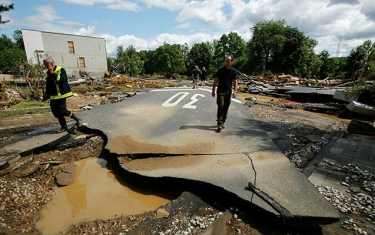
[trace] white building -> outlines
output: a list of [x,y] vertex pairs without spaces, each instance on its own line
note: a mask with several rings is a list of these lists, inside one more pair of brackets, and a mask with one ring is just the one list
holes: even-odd
[[22,33],[27,59],[33,63],[42,63],[42,60],[47,56],[52,57],[57,65],[63,67],[69,76],[76,78],[81,78],[80,71],[88,73],[92,78],[103,79],[105,73],[108,69],[107,64],[106,42],[104,38],[83,36],[67,34],[48,32],[33,30],[21,29]]

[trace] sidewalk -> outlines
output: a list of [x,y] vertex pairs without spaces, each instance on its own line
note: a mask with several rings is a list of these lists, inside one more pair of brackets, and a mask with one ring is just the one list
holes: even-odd
[[335,178],[335,173],[328,169],[332,165],[341,166],[346,166],[351,164],[363,170],[367,170],[371,174],[375,175],[375,136],[346,135],[346,137],[343,132],[338,132],[310,163],[303,171],[303,174],[306,175],[311,183],[321,186],[329,186],[338,189],[346,189],[347,187],[342,185],[340,181]]
[[57,120],[53,115],[52,113],[46,113],[38,114],[32,113],[34,114],[27,114],[19,116],[15,116],[1,117],[0,120],[0,133],[2,130],[9,129],[23,127],[38,125],[54,124],[58,125],[58,121]]

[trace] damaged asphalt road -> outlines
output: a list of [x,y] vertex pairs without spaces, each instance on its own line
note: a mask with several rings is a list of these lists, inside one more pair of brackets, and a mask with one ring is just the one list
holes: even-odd
[[[135,105],[133,107],[129,104],[132,99],[114,105],[124,104],[124,110],[116,109],[117,108],[111,109],[111,114],[116,111],[120,111],[119,115],[114,115],[114,119],[104,117],[109,112],[103,112],[96,110],[99,114],[96,120],[91,120],[93,112],[96,108],[85,113],[90,116],[82,116],[83,120],[88,123],[88,128],[98,129],[104,119],[109,128],[100,128],[106,135],[108,142],[101,140],[105,148],[109,150],[109,154],[106,150],[104,156],[111,158],[115,157],[123,166],[121,172],[125,169],[127,176],[132,177],[135,179],[139,178],[152,176],[149,181],[152,182],[157,182],[161,184],[168,182],[169,187],[179,185],[182,191],[186,183],[186,187],[194,193],[199,195],[199,191],[201,191],[202,198],[207,199],[207,194],[202,192],[201,190],[195,190],[197,185],[199,189],[203,186],[212,185],[216,185],[220,190],[213,190],[215,197],[218,195],[223,195],[225,199],[225,204],[222,199],[216,201],[221,201],[221,205],[229,204],[245,206],[243,203],[238,203],[238,200],[242,201],[246,200],[242,194],[250,194],[251,192],[247,190],[243,190],[243,192],[234,192],[238,195],[232,195],[232,189],[228,189],[221,180],[225,180],[229,174],[225,170],[233,166],[240,168],[234,168],[236,171],[242,167],[249,171],[253,170],[248,166],[252,166],[251,161],[262,158],[254,148],[260,146],[264,148],[260,152],[271,151],[267,156],[274,154],[272,151],[279,152],[274,156],[277,160],[276,165],[285,164],[283,154],[269,139],[268,134],[262,134],[262,128],[255,122],[251,122],[245,123],[250,131],[252,129],[263,142],[254,142],[249,144],[253,139],[246,137],[246,128],[239,129],[242,138],[236,139],[236,128],[240,128],[238,123],[244,124],[237,120],[233,120],[233,123],[230,122],[230,118],[236,119],[235,118],[238,114],[241,118],[246,117],[245,112],[230,109],[230,114],[228,120],[228,127],[220,134],[214,132],[215,126],[215,121],[211,114],[216,112],[214,104],[212,110],[211,110],[205,106],[208,112],[208,118],[205,118],[201,111],[195,112],[194,106],[198,107],[201,103],[195,99],[202,97],[207,94],[207,97],[210,93],[202,91],[199,93],[194,92],[193,95],[190,89],[189,91],[177,91],[181,94],[170,100],[168,99],[161,99],[161,104],[168,106],[174,106],[171,108],[181,107],[185,106],[187,110],[183,110],[181,115],[175,120],[167,119],[176,115],[170,110],[166,111],[160,110],[160,107],[154,109],[150,102],[145,102],[147,103],[146,107],[142,107]],[[225,224],[229,221],[237,221],[235,223],[241,222],[238,217],[241,213],[249,214],[245,212],[240,212],[244,207],[238,208],[233,206],[231,212],[229,212],[229,209],[222,208],[216,204],[217,209],[206,203],[204,211],[213,211],[209,220],[214,221],[224,218],[230,213],[231,213],[230,219],[226,220]],[[247,182],[256,182],[258,186],[262,184],[262,179],[267,176],[262,175],[261,167],[264,166],[264,174],[269,174],[269,170],[275,165],[258,165],[253,163],[257,174],[256,178],[246,178],[247,177],[253,177],[255,176],[242,175],[238,178],[234,178],[233,182],[237,183],[243,181],[241,184],[247,186]],[[220,172],[216,175],[209,175],[210,178],[202,178],[205,172],[200,169],[200,168],[204,162],[208,166],[201,169],[206,169],[216,165],[214,163],[219,163],[218,165],[221,169],[216,169],[212,172]],[[216,147],[216,140],[218,137],[218,143],[226,144],[228,141],[224,138],[227,137],[234,140],[233,146],[235,147],[233,151],[228,150],[228,148]],[[129,114],[137,111],[138,113],[134,122],[127,120]],[[96,139],[98,136],[94,137],[90,134],[80,133],[85,136],[86,143],[90,141],[86,140]],[[83,154],[83,157],[93,156],[96,154],[100,155],[99,147],[96,151],[89,151],[92,155]],[[246,229],[253,231],[257,228],[246,227],[246,223],[242,221],[242,231]],[[183,132],[187,139],[185,144],[184,139],[178,139],[179,134],[174,132]],[[276,212],[272,208],[264,204],[266,211],[270,212],[271,214]],[[197,226],[202,227],[200,231],[206,231],[211,226],[207,225]],[[201,207],[191,214],[204,214]],[[117,125],[129,126],[131,129],[122,129]],[[327,203],[323,197],[320,198],[323,198],[322,203],[326,203],[327,205],[323,204],[329,208],[331,205]],[[226,155],[233,155],[230,161],[224,157]],[[129,227],[123,228],[122,232],[131,231]],[[183,117],[188,118],[188,122],[180,122]],[[193,116],[186,115],[187,112],[193,110]],[[185,229],[193,231],[194,226],[192,224],[192,228],[188,227]],[[155,125],[160,128],[151,129],[150,126]],[[150,159],[144,158],[148,154],[152,154]],[[232,103],[231,108],[241,104]],[[257,205],[253,210],[260,212],[260,211]],[[165,137],[169,135],[168,130],[172,133],[170,138]],[[177,160],[181,160],[182,164],[176,164]],[[167,232],[168,227],[166,222],[164,226]],[[184,98],[186,98],[188,102],[182,103]],[[181,103],[176,103],[182,96]],[[188,174],[191,169],[195,174]],[[82,230],[83,228],[77,225],[76,228]],[[215,157],[212,162],[209,158],[214,156]],[[305,178],[303,184],[309,183]],[[138,221],[135,217],[130,221]],[[163,120],[157,120],[160,115]],[[82,148],[85,149],[85,144],[82,143]],[[314,193],[320,197],[317,191],[314,191]],[[181,219],[174,222],[176,225],[177,221],[185,221]],[[269,144],[269,146],[265,148],[265,143]],[[296,170],[294,174],[301,174]],[[99,144],[94,144],[94,146],[102,146]],[[169,96],[170,98],[174,96],[175,93]],[[236,228],[241,230],[241,225]],[[140,131],[133,127],[139,127]],[[252,201],[255,195],[251,195]],[[154,218],[155,218],[155,215],[148,215]],[[194,220],[190,217],[190,223]],[[303,176],[299,176],[296,178],[303,178]],[[176,176],[177,172],[182,173]],[[162,231],[155,228],[155,231]],[[147,97],[142,100],[147,101]],[[288,167],[288,171],[293,168]],[[279,197],[277,200],[283,201]],[[163,213],[159,209],[158,213]],[[143,218],[148,218],[145,214]],[[237,231],[237,234],[239,230],[235,230],[233,234]],[[212,103],[212,97],[208,97],[211,98],[210,102]],[[174,149],[178,152],[173,153]],[[187,175],[182,174],[186,171]],[[142,124],[147,124],[146,126],[142,126]],[[155,156],[161,156],[156,159]],[[281,180],[282,182],[286,182],[286,180]],[[232,181],[230,187],[233,187]],[[276,222],[270,219],[274,224]],[[180,155],[175,157],[174,154]],[[146,114],[150,114],[150,116],[144,115]],[[125,132],[125,136],[121,134]],[[156,138],[161,136],[164,138]],[[144,149],[142,153],[142,145]],[[56,161],[52,157],[51,160]],[[222,198],[214,198],[218,200]],[[161,219],[159,225],[162,224]],[[186,220],[183,224],[187,224]],[[247,235],[251,233],[243,233]],[[215,136],[210,138],[210,135]],[[316,188],[311,187],[311,190]],[[280,188],[281,192],[284,189]],[[151,170],[150,165],[153,166]],[[222,176],[223,178],[216,178]],[[211,200],[204,200],[207,202]],[[332,210],[334,215],[336,213]],[[244,214],[242,218],[246,217]],[[246,140],[246,142],[240,142]],[[69,145],[65,145],[66,148]],[[76,153],[74,156],[78,156]],[[72,161],[72,159],[66,161]],[[222,189],[226,189],[223,192]],[[266,191],[264,188],[262,191]],[[267,193],[268,195],[273,193]],[[188,212],[185,216],[188,216]],[[178,128],[173,128],[177,126]],[[243,153],[248,153],[247,155]]]

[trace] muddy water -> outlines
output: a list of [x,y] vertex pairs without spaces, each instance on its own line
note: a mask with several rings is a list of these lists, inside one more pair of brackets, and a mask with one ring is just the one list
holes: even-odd
[[75,163],[78,167],[75,175],[75,179],[72,185],[57,188],[57,197],[50,203],[44,207],[37,222],[37,228],[44,234],[52,235],[67,230],[70,225],[86,220],[87,221],[99,219],[108,219],[113,218],[117,215],[132,215],[154,210],[160,206],[166,204],[171,200],[157,196],[151,192],[143,192],[135,191],[130,188],[119,183],[112,172],[106,168],[107,161],[99,158],[89,158]]

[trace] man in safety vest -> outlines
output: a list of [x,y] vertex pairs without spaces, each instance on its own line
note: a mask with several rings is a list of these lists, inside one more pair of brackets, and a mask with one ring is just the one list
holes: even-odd
[[46,89],[45,93],[43,97],[43,101],[50,99],[50,107],[53,114],[58,120],[61,126],[61,129],[57,131],[58,133],[66,131],[72,133],[68,128],[66,122],[65,117],[69,117],[75,120],[78,128],[82,127],[81,121],[72,111],[68,111],[66,107],[66,98],[71,97],[73,94],[69,85],[67,75],[65,69],[59,66],[55,65],[54,60],[50,57],[48,57],[43,60],[44,65],[47,69],[46,82]]

